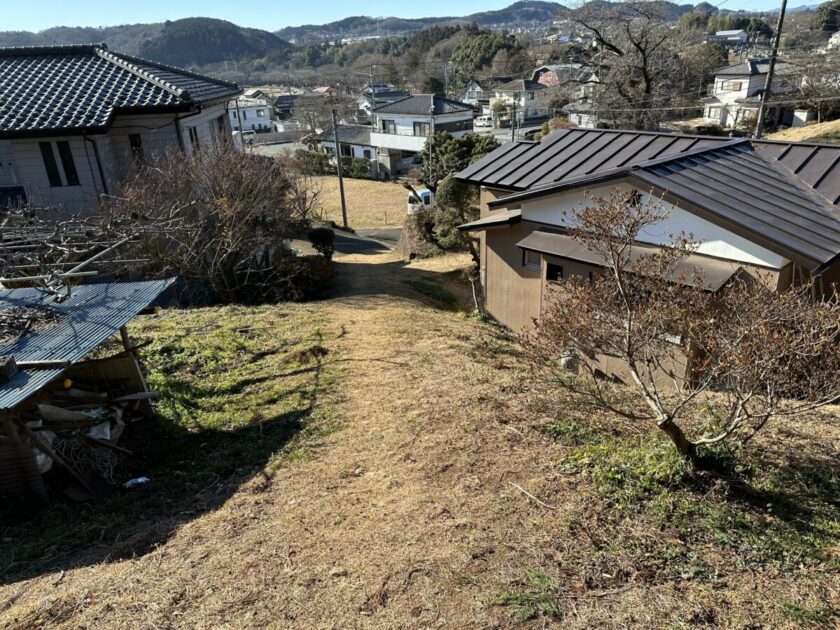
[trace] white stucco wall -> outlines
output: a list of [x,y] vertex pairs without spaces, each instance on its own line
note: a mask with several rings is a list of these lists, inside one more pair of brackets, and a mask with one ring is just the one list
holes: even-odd
[[[685,234],[698,244],[697,253],[729,260],[779,269],[788,264],[788,260],[773,252],[681,208],[655,198],[651,202],[660,203],[668,215],[663,221],[649,227],[640,234],[640,241],[663,246],[672,242],[671,235]],[[572,190],[522,203],[522,219],[562,227],[572,226],[571,218],[574,210],[585,203],[582,190]],[[591,187],[591,192],[594,196],[608,197],[613,190],[613,186]],[[650,193],[636,188],[646,202],[651,200]],[[621,184],[620,188],[628,192],[634,188],[627,184]]]

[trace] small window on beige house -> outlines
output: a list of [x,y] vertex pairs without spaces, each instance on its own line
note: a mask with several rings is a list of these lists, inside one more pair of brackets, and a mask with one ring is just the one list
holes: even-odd
[[562,266],[550,263],[547,263],[546,268],[546,281],[553,283],[560,283],[563,279],[563,268]]
[[538,271],[541,269],[541,257],[539,253],[529,250],[523,250],[523,266],[528,269]]

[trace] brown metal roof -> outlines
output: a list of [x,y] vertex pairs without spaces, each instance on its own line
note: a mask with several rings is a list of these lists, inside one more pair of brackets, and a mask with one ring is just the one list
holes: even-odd
[[458,174],[464,180],[515,192],[509,196],[490,203],[491,207],[509,207],[524,200],[602,181],[631,177],[638,186],[654,187],[684,203],[685,208],[820,273],[840,252],[840,146],[687,136],[642,132],[573,129],[557,131],[541,143],[506,144]]
[[[695,254],[691,254],[674,268],[666,279],[681,284],[714,292],[720,289],[740,268],[738,264],[728,261]],[[608,263],[604,256],[569,235],[555,231],[540,229],[533,232],[516,244],[520,248],[560,258],[577,261],[602,267]],[[659,251],[658,247],[638,244],[631,249],[629,258],[630,266],[643,258]]]
[[474,221],[458,226],[458,229],[463,232],[471,232],[480,231],[496,227],[507,226],[517,223],[521,220],[521,210],[510,210],[504,212],[496,213]]
[[657,158],[676,155],[699,148],[710,147],[730,142],[731,138],[692,136],[647,132],[586,129],[563,129],[550,134],[540,142],[521,142],[505,144],[458,174],[460,179],[492,187],[513,190],[525,190],[535,186],[561,182],[565,179],[585,175],[593,175]]

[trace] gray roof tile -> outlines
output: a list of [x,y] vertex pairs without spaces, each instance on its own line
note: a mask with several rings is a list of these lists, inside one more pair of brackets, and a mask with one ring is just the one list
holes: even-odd
[[104,45],[76,45],[78,46],[0,48],[0,137],[106,131],[115,113],[120,111],[152,113],[158,111],[188,110],[206,101],[232,97],[241,91],[236,85],[187,71],[109,51]]
[[435,95],[427,94],[420,94],[406,97],[375,108],[374,112],[378,114],[428,115],[433,104],[434,106],[434,114],[438,115],[466,111],[472,111],[472,105]]

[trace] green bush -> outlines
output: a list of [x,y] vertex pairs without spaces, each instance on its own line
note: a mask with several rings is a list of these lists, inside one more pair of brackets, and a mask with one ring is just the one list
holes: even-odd
[[305,150],[306,149],[300,149],[295,152],[295,157],[299,164],[300,171],[306,175],[324,175],[334,172],[334,169],[329,162],[329,155],[325,153]]
[[332,259],[334,251],[335,232],[331,229],[326,227],[312,228],[308,233],[308,237],[315,250],[329,260]]

